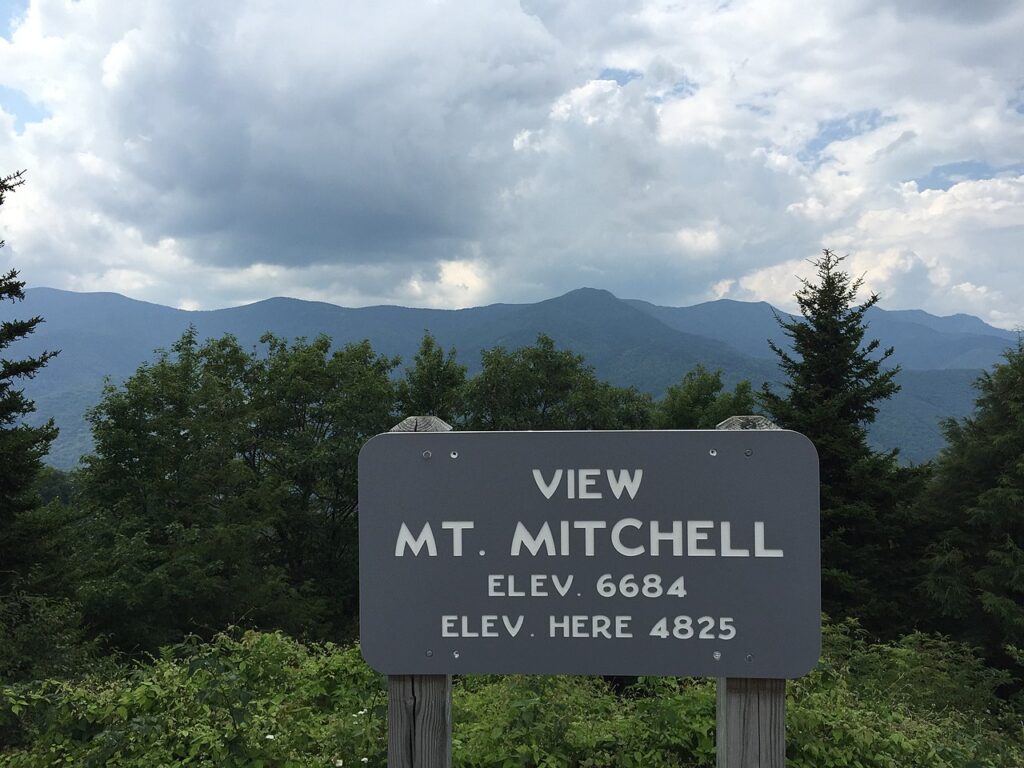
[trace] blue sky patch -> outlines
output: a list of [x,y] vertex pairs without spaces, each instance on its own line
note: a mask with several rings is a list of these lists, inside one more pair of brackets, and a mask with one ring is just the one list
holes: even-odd
[[696,82],[684,77],[683,79],[674,83],[671,88],[665,91],[650,93],[644,97],[647,101],[660,104],[670,100],[679,100],[687,98],[693,95],[699,90],[699,86]]
[[994,178],[1001,175],[1014,174],[1024,174],[1024,163],[1019,163],[998,167],[994,167],[985,161],[965,160],[933,167],[927,174],[914,180],[917,184],[919,190],[933,189],[945,191],[957,183],[964,181]]
[[803,161],[820,161],[822,154],[827,147],[834,142],[847,140],[854,137],[868,133],[896,120],[895,116],[884,116],[879,109],[871,109],[852,113],[839,118],[819,122],[817,132],[797,156]]
[[598,74],[598,79],[605,80],[614,80],[618,85],[623,86],[634,80],[642,79],[644,73],[634,70],[625,70],[613,68],[605,68]]
[[0,107],[5,112],[14,116],[15,120],[15,129],[19,134],[23,131],[25,124],[40,121],[50,116],[49,112],[44,108],[34,103],[21,91],[0,85]]
[[0,36],[10,40],[12,26],[14,19],[22,15],[29,5],[28,0],[0,0]]

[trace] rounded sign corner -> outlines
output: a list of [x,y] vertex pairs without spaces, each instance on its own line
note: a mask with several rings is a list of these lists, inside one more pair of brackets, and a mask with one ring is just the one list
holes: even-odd
[[[804,445],[805,448],[809,449],[813,456],[816,464],[820,461],[816,445],[814,443],[808,436],[801,432],[794,430],[787,429],[781,431],[796,438],[796,442]],[[766,434],[771,434],[770,432],[766,432]]]
[[381,674],[387,675],[392,674],[391,670],[387,668],[387,664],[381,663],[387,658],[377,659],[371,649],[375,647],[373,643],[367,644],[364,638],[360,637],[360,652],[364,660],[372,669]]
[[360,463],[364,460],[364,456],[368,456],[380,448],[383,442],[382,438],[395,434],[390,432],[382,432],[371,437],[364,443],[359,452],[358,459]]
[[796,671],[789,671],[784,675],[785,679],[793,680],[801,678],[809,674],[815,670],[820,662],[822,653],[821,635],[816,638],[816,642],[812,653],[809,649],[807,656],[800,660],[804,663],[794,665]]

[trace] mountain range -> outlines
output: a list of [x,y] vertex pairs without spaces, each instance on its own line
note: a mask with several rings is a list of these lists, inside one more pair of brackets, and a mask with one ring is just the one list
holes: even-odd
[[[444,348],[454,347],[471,374],[479,369],[480,351],[498,345],[510,348],[534,343],[539,332],[549,334],[559,346],[584,355],[599,377],[617,385],[632,385],[657,397],[697,364],[721,370],[728,385],[747,378],[758,387],[762,381],[778,382],[780,375],[768,339],[784,347],[787,341],[776,319],[787,315],[767,304],[720,300],[687,307],[665,307],[638,300],[620,299],[608,291],[586,288],[533,304],[496,304],[453,311],[389,306],[351,308],[286,298],[274,298],[239,307],[208,311],[187,311],[131,299],[114,293],[79,293],[47,288],[27,289],[25,302],[0,306],[0,320],[38,315],[46,320],[30,338],[18,342],[7,354],[19,357],[49,349],[62,351],[24,389],[37,405],[36,421],[53,416],[62,431],[48,459],[55,467],[70,468],[91,448],[91,436],[82,414],[99,400],[105,378],[118,383],[154,356],[155,349],[168,347],[192,324],[201,339],[232,333],[245,348],[256,346],[266,331],[288,338],[329,335],[337,345],[369,338],[376,351],[411,361],[427,329]],[[973,380],[999,360],[1017,336],[966,314],[940,317],[918,310],[889,311],[874,307],[868,313],[869,335],[896,349],[891,361],[900,365],[901,392],[884,405],[870,435],[877,448],[899,448],[905,461],[922,462],[934,456],[943,446],[939,423],[945,417],[961,417],[973,410]]]

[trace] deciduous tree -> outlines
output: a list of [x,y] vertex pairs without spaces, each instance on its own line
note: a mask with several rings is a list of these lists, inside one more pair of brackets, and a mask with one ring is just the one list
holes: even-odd
[[424,335],[412,366],[406,369],[404,376],[397,384],[397,397],[399,410],[403,416],[429,415],[438,417],[452,425],[461,411],[466,379],[466,367],[457,363],[455,348],[450,349],[447,355],[428,331]]
[[591,367],[585,364],[583,357],[568,350],[557,350],[551,337],[540,334],[534,346],[523,347],[510,352],[500,346],[481,352],[482,371],[467,384],[466,419],[469,429],[495,430],[630,429],[641,429],[650,425],[652,405],[649,396],[632,389],[618,388],[598,380]]
[[740,381],[731,392],[725,391],[720,369],[712,372],[700,365],[684,375],[680,382],[669,387],[663,399],[656,405],[656,426],[662,429],[711,429],[728,417],[752,413],[755,409],[756,401],[749,381]]

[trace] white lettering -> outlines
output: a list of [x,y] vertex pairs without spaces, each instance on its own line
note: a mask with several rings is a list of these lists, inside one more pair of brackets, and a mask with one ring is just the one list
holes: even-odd
[[550,615],[549,620],[549,637],[578,638],[632,638],[631,625],[632,617],[627,615],[610,617],[603,615],[568,615],[558,616]]
[[553,477],[550,483],[546,482],[543,477],[541,470],[537,469],[533,469],[533,476],[538,488],[547,499],[551,499],[560,483],[563,475],[563,470],[559,469],[555,470]]
[[536,556],[543,545],[548,556],[555,556],[554,538],[548,523],[544,523],[536,537],[533,537],[522,522],[518,522],[513,538],[510,552],[511,556],[518,556],[524,546],[529,550],[531,555]]
[[488,577],[488,597],[503,597],[507,595],[503,592],[499,591],[503,577],[501,574],[490,574]]
[[543,574],[533,574],[531,577],[531,596],[548,596],[548,592],[546,588],[546,584],[547,576]]
[[578,495],[580,499],[601,499],[603,494],[599,491],[594,491],[590,490],[596,483],[596,479],[600,474],[600,469],[578,469],[579,480],[578,485],[579,491]]
[[557,575],[552,575],[552,580],[554,584],[555,588],[559,595],[564,597],[568,592],[572,585],[574,579],[574,575],[568,575],[565,582],[563,584]]
[[672,543],[672,555],[678,557],[683,555],[683,523],[679,520],[672,521],[672,528],[670,532],[662,532],[660,529],[659,521],[653,520],[650,524],[650,551],[652,556],[660,556],[660,543],[664,541]]
[[784,556],[782,549],[765,549],[765,524],[762,522],[754,522],[755,553],[755,557],[776,557],[780,558]]
[[613,547],[618,553],[629,557],[642,555],[645,551],[644,546],[626,547],[621,541],[621,534],[623,529],[627,527],[632,527],[638,529],[642,528],[643,522],[634,518],[626,518],[618,521],[612,529],[611,534],[612,543]]
[[462,535],[464,530],[473,528],[475,524],[471,521],[444,521],[441,525],[442,529],[448,530],[452,530],[453,546],[453,556],[458,557],[462,556],[462,550],[463,546]]
[[524,621],[524,616],[520,615],[513,618],[507,615],[483,615],[478,618],[468,616],[452,615],[442,615],[441,636],[445,638],[495,638],[500,637],[502,626],[509,636],[516,637],[523,627]]
[[750,551],[746,549],[733,548],[731,541],[731,522],[724,521],[720,523],[721,531],[720,535],[721,541],[721,557],[749,557]]
[[508,616],[503,615],[502,618],[504,624],[510,636],[515,637],[522,627],[524,619],[523,615],[519,615],[515,624],[510,623]]
[[584,553],[586,557],[593,557],[595,553],[595,537],[594,533],[596,529],[603,529],[607,527],[607,522],[599,520],[579,520],[574,522],[574,528],[584,530],[584,543],[585,549]]
[[609,469],[606,472],[607,480],[616,499],[620,498],[623,490],[626,490],[629,494],[630,499],[635,499],[635,496],[639,489],[643,475],[643,469],[636,469],[631,476],[626,469],[619,470],[617,478],[613,473],[613,470]]
[[414,539],[407,525],[403,522],[400,529],[396,543],[395,552],[395,557],[403,557],[407,547],[412,550],[413,556],[417,556],[425,544],[428,555],[432,557],[437,556],[436,544],[430,524],[426,523],[421,531],[420,536]]
[[710,529],[714,527],[713,521],[688,521],[687,527],[688,539],[688,554],[691,556],[714,556],[716,553],[714,549],[709,549],[699,548],[698,543],[708,539],[708,534],[701,529]]

